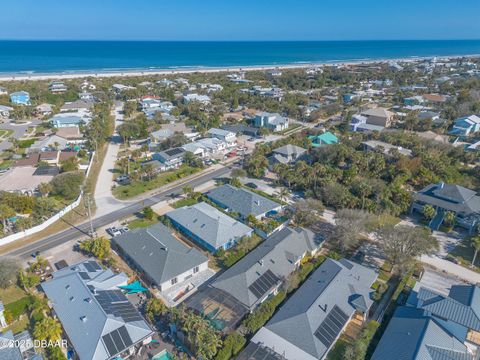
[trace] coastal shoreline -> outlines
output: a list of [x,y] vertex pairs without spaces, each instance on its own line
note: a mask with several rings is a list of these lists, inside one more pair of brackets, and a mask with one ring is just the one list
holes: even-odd
[[215,73],[228,72],[251,71],[265,71],[277,69],[283,70],[294,69],[306,69],[314,67],[319,68],[331,66],[346,66],[363,65],[379,63],[401,62],[406,63],[436,59],[440,61],[448,61],[461,58],[473,58],[480,57],[480,54],[469,54],[467,55],[429,56],[415,56],[400,58],[384,58],[372,59],[350,60],[337,60],[317,62],[299,62],[287,64],[273,64],[242,66],[238,65],[232,66],[227,66],[211,67],[205,66],[179,67],[163,69],[117,69],[109,71],[105,69],[102,70],[68,71],[41,73],[31,73],[25,74],[25,72],[13,73],[0,73],[0,81],[31,81],[54,80],[61,80],[85,78],[102,78],[125,77],[136,77],[156,75],[174,75],[198,73]]

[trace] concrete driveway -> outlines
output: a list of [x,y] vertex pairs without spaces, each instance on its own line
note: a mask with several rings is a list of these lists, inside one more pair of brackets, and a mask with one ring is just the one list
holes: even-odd
[[[94,195],[96,206],[97,207],[94,218],[97,218],[122,208],[131,202],[118,200],[112,195],[112,187],[114,184],[113,178],[115,165],[120,147],[121,139],[117,132],[115,131],[108,146],[106,154],[98,177]],[[123,103],[116,103],[113,111],[115,118],[115,128],[123,122]]]

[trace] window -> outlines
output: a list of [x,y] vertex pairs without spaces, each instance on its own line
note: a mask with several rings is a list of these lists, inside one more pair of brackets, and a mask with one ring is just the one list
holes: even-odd
[[199,272],[199,268],[197,265],[193,270],[193,272],[194,274],[198,272]]
[[177,277],[173,278],[171,280],[171,285],[175,285],[177,282]]

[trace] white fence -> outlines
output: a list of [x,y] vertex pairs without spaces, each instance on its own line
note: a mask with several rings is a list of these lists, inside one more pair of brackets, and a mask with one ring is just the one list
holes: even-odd
[[[41,231],[45,229],[51,225],[80,204],[83,194],[83,190],[78,197],[75,202],[67,206],[51,217],[42,223],[38,225],[20,232],[16,233],[0,239],[0,246],[2,246],[17,240],[36,233]],[[86,179],[90,172],[91,167],[95,153],[92,153],[86,174]]]

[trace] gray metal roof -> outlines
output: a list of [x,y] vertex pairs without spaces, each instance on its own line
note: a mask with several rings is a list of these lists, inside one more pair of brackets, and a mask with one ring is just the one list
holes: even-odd
[[14,346],[14,337],[13,332],[10,330],[4,333],[0,333],[0,359],[5,360],[23,360],[23,357],[19,348],[19,347]]
[[415,194],[415,200],[419,201],[448,210],[468,215],[474,213],[480,213],[480,196],[476,195],[475,191],[463,187],[458,185],[446,185],[441,183],[439,184],[431,184]]
[[281,206],[280,204],[246,189],[234,187],[227,184],[214,189],[208,192],[207,195],[210,199],[231,211],[238,213],[245,218],[250,214],[257,216],[261,215],[273,210],[279,209]]
[[386,359],[397,360],[404,360],[408,359],[417,360],[473,360],[474,356],[468,352],[466,347],[463,342],[454,336],[439,322],[427,315],[425,311],[411,307],[403,306],[398,308],[389,323],[371,359],[372,360],[382,360]]
[[[135,321],[123,320],[127,317],[115,315],[111,311],[107,312],[108,307],[115,301],[115,297],[101,305],[98,294],[102,294],[103,301],[107,295],[120,290],[115,290],[123,277],[118,277],[110,271],[106,271],[93,265],[94,261],[88,261],[66,268],[54,273],[51,281],[45,282],[41,285],[62,325],[77,353],[81,359],[103,360],[115,357],[109,351],[103,337],[111,332],[124,327],[133,344],[137,343],[154,333],[142,317],[136,312]],[[121,296],[123,304],[126,297]],[[125,278],[122,284],[126,284]]]
[[428,311],[434,315],[461,325],[473,330],[480,331],[480,289],[474,285],[457,285],[453,286],[448,297],[446,297],[428,289],[422,287],[418,292],[417,297],[417,307]]
[[195,235],[216,249],[221,247],[230,241],[235,241],[252,233],[252,229],[240,222],[226,215],[214,207],[204,202],[180,208],[167,213],[166,215],[171,219],[182,226]]
[[295,145],[289,144],[288,144],[281,147],[274,149],[273,152],[275,154],[279,154],[284,156],[297,158],[298,157],[304,154],[307,150],[301,147]]
[[208,258],[195,248],[190,248],[182,243],[172,235],[167,227],[159,223],[143,229],[135,229],[113,238],[112,241],[130,258],[158,285],[194,268],[208,261]]
[[264,241],[237,263],[220,275],[216,279],[211,286],[224,291],[233,296],[248,308],[253,309],[261,299],[249,288],[253,283],[269,270],[278,278],[282,280],[295,270],[296,264],[306,253],[317,249],[321,246],[324,239],[320,236],[315,234],[309,230],[298,228],[293,228],[287,227],[273,234]]
[[[346,322],[358,309],[352,301],[360,296],[364,299],[367,310],[373,302],[370,298],[371,286],[378,275],[374,270],[344,259],[337,261],[329,258],[322,264],[288,300],[273,317],[254,337],[252,341],[269,347],[288,359],[322,359],[341,333]],[[327,347],[322,340],[322,336],[326,330],[321,327],[329,318],[337,324],[336,329],[328,335],[331,340]],[[341,314],[344,319],[337,319]]]

